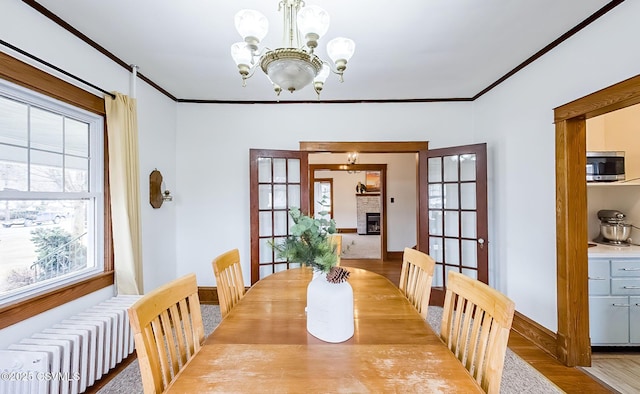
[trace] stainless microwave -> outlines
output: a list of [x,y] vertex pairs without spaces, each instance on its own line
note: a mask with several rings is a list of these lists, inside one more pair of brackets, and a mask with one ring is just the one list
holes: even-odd
[[625,180],[625,155],[624,151],[587,151],[586,172],[586,177],[588,182],[609,182]]

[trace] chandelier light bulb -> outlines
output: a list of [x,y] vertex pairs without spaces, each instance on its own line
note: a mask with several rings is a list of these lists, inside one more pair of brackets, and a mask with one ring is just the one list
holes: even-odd
[[249,76],[253,59],[252,51],[245,42],[236,42],[231,47],[231,55],[238,68],[238,70],[242,78],[242,87],[246,86],[246,80]]
[[252,63],[253,56],[250,49],[245,42],[235,42],[231,47],[231,55],[236,65],[245,65],[250,66]]
[[257,50],[258,43],[267,35],[269,25],[268,20],[263,14],[254,10],[244,9],[235,14],[235,27],[240,35],[253,51]]
[[324,62],[320,71],[314,79],[314,82],[317,82],[324,83],[328,77],[330,73],[330,67],[325,63]]
[[330,72],[330,68],[328,64],[325,63],[324,62],[320,71],[316,76],[313,81],[314,85],[314,89],[318,96],[318,99],[320,99],[320,93],[322,90],[325,82]]
[[335,63],[340,82],[343,82],[343,74],[346,68],[346,65],[353,54],[355,50],[355,43],[351,39],[339,37],[332,40],[327,43],[327,52],[329,56]]
[[330,17],[327,11],[326,11],[320,7],[313,5],[302,7],[297,16],[297,24],[300,34],[305,37],[307,46],[312,49],[317,47],[317,42],[321,37],[325,35],[328,30],[330,23]]
[[327,52],[330,58],[336,63],[340,60],[343,60],[345,63],[349,61],[353,54],[355,50],[355,44],[353,40],[346,38],[338,37],[333,39],[327,43]]
[[272,85],[275,93],[276,93],[276,96],[279,96],[282,90],[282,88],[277,84],[272,81],[268,74],[266,74],[266,76],[269,81]]

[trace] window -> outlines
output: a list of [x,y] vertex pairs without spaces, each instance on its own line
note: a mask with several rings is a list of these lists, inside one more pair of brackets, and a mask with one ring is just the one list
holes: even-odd
[[0,79],[0,224],[0,306],[100,273],[104,272],[104,168],[103,117]]

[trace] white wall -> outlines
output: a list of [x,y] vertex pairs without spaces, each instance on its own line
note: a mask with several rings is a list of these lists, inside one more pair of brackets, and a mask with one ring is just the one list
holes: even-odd
[[491,281],[515,301],[517,310],[553,331],[557,329],[556,303],[555,174],[555,131],[553,123],[553,108],[561,105],[631,77],[640,73],[640,52],[629,49],[637,47],[636,38],[640,36],[640,24],[636,23],[640,11],[640,2],[625,2],[555,49],[525,68],[474,103],[474,127],[476,139],[486,141],[489,147],[490,261]]
[[[137,87],[139,143],[141,210],[144,276],[144,291],[147,292],[163,284],[176,278],[177,267],[176,244],[176,201],[180,200],[181,194],[176,188],[177,183],[176,164],[176,103],[162,95],[142,81],[138,81]],[[156,168],[161,171],[165,187],[174,194],[174,202],[164,202],[160,209],[153,209],[149,202],[149,175]]]
[[[178,104],[177,176],[178,182],[176,192],[182,197],[176,202],[177,216],[177,235],[178,273],[197,272],[199,284],[210,286],[215,284],[210,262],[217,255],[229,249],[238,248],[243,262],[243,273],[246,284],[250,283],[249,148],[298,150],[300,141],[406,141],[419,140],[430,141],[431,148],[474,143],[471,131],[471,103],[452,103],[376,104],[318,105],[314,104],[248,105]],[[408,219],[406,213],[398,214],[401,220],[409,220],[415,227],[415,210]],[[392,229],[400,225],[390,219],[389,225]],[[390,238],[388,243],[395,248],[397,240]],[[388,196],[395,196],[399,190],[391,189]]]
[[[357,229],[357,224],[356,195],[355,186],[358,182],[365,183],[365,172],[362,171],[350,173],[346,171],[315,171],[315,178],[332,179],[333,193],[333,218],[336,223],[337,228],[348,228]],[[315,195],[315,200],[317,201],[322,197]]]
[[[139,80],[137,90],[140,154],[140,169],[143,243],[144,285],[146,290],[152,289],[176,277],[176,231],[175,206],[170,203],[158,210],[153,210],[148,203],[148,174],[156,167],[162,171],[168,187],[174,189],[176,182],[176,161],[175,146],[176,124],[176,103]],[[20,48],[108,91],[117,91],[129,95],[130,73],[23,3],[17,1],[1,0],[0,25],[0,38]],[[0,347],[13,337],[13,333],[21,333],[26,336],[42,322],[57,317],[61,319],[112,295],[113,287],[90,294],[79,301],[72,302],[48,312],[0,331]],[[91,89],[42,66],[0,45],[0,50],[90,91]],[[134,64],[137,59],[125,59]],[[93,91],[98,95],[103,96],[99,91]]]

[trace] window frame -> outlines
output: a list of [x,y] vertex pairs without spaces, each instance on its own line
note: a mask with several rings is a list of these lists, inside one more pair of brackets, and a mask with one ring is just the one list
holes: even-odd
[[[103,139],[104,143],[103,164],[103,216],[103,250],[104,268],[103,272],[56,287],[48,291],[34,295],[28,298],[0,307],[0,329],[4,328],[48,310],[114,284],[113,244],[112,239],[108,168],[108,148],[106,128],[106,116],[104,99],[32,66],[4,53],[0,53],[0,78],[103,117]],[[100,248],[100,241],[96,244]]]
[[[103,163],[104,144],[102,132],[104,128],[104,117],[78,108],[43,95],[4,80],[0,79],[0,97],[24,107],[25,126],[29,131],[24,141],[7,141],[0,143],[4,147],[25,152],[24,163],[27,179],[24,189],[1,191],[2,197],[11,201],[80,201],[85,200],[90,208],[87,220],[87,239],[89,244],[87,250],[87,267],[45,280],[11,290],[0,298],[0,307],[49,291],[54,288],[78,281],[104,271],[103,251],[101,237],[104,230],[102,225],[104,205],[102,190],[104,183],[101,170]],[[34,159],[39,154],[49,155],[60,159],[60,175],[62,179],[61,190],[38,190],[34,191],[34,175],[43,164]],[[34,135],[34,119],[39,112],[53,115],[58,123],[60,135],[59,146],[42,146]],[[79,156],[74,151],[69,151],[65,141],[67,120],[79,122],[87,126],[87,149],[83,156]],[[65,180],[67,173],[74,166],[69,162],[78,156],[85,161],[88,173],[82,190],[70,191]]]

